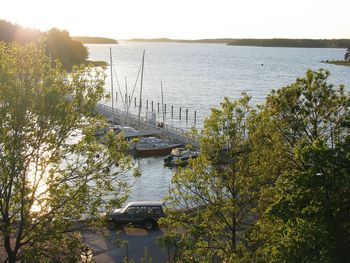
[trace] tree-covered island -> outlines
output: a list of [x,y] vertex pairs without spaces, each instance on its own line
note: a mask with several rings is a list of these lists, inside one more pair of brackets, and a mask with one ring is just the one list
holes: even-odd
[[252,46],[273,47],[290,47],[313,48],[348,48],[350,45],[350,39],[293,39],[275,38],[273,39],[235,39],[227,43],[227,45],[234,46]]
[[72,39],[80,42],[84,44],[118,44],[118,41],[114,39],[101,37],[97,37],[79,36],[73,36]]
[[42,32],[35,29],[26,28],[16,24],[13,24],[4,20],[0,20],[0,41],[7,42],[5,43],[15,42],[23,44],[28,43],[34,43],[38,46],[43,46],[46,52],[46,54],[50,56],[54,65],[56,60],[60,62],[65,70],[71,71],[73,66],[83,64],[87,65],[92,64],[96,66],[106,66],[107,63],[100,61],[88,61],[88,52],[86,47],[79,41],[72,39],[67,31],[53,28],[46,32]]

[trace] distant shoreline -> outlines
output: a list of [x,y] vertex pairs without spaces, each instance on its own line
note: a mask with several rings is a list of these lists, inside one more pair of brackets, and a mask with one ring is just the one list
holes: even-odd
[[289,47],[312,48],[350,48],[350,39],[285,39],[281,38],[267,39],[233,39],[229,38],[209,39],[187,40],[178,39],[160,38],[144,39],[146,38],[136,38],[125,40],[128,42],[147,42],[170,43],[196,43],[219,44],[225,44],[231,46],[247,46],[270,47]]
[[179,39],[159,38],[154,38],[150,39],[142,38],[134,38],[132,39],[127,39],[124,41],[129,42],[149,42],[168,43],[204,43],[223,44],[227,44],[231,39],[208,39],[188,40]]
[[118,44],[118,41],[114,39],[101,37],[95,37],[79,36],[75,36],[70,38],[72,38],[72,39],[80,42],[83,44]]

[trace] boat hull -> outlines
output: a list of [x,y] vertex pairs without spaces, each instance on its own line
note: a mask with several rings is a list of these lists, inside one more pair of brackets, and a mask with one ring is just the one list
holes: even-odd
[[177,145],[167,146],[169,147],[155,148],[143,148],[135,149],[135,152],[137,156],[145,157],[152,156],[158,156],[169,155],[174,148],[179,147],[178,143]]

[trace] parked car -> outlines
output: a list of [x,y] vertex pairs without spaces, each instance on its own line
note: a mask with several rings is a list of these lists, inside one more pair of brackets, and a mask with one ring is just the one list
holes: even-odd
[[157,224],[158,220],[162,217],[164,217],[164,212],[163,208],[164,204],[162,201],[143,201],[141,202],[132,202],[128,203],[125,207],[120,209],[116,209],[112,214],[110,214],[108,219],[109,221],[108,228],[112,230],[116,228],[119,225],[131,224],[136,225],[142,225],[145,229],[150,230],[154,228]]

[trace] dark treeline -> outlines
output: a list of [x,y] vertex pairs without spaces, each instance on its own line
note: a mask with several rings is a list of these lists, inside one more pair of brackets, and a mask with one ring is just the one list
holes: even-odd
[[320,48],[346,48],[350,46],[350,39],[282,39],[275,38],[277,39],[235,39],[228,43],[228,45],[245,46],[255,46],[276,47],[297,47]]
[[114,39],[101,37],[96,37],[78,36],[74,36],[76,37],[72,37],[72,39],[80,42],[84,44],[118,44],[118,41]]
[[227,38],[205,39],[192,40],[174,39],[162,38],[146,39],[137,38],[133,39],[129,39],[128,41],[133,42],[166,42],[189,43],[209,43],[233,45],[242,46],[254,46],[277,47],[295,47],[318,48],[346,48],[350,47],[350,39],[281,39],[277,38],[273,39],[239,39]]
[[207,39],[189,40],[178,39],[160,38],[154,38],[150,39],[140,38],[133,38],[135,39],[130,39],[126,41],[133,42],[168,42],[187,43],[211,43],[226,44],[233,40],[234,39]]
[[222,44],[226,44],[233,40],[234,39],[226,38],[218,38],[214,39],[207,39],[191,40],[177,40],[177,42],[182,43],[205,43]]
[[52,59],[53,63],[57,60],[59,60],[65,70],[71,70],[74,65],[82,64],[85,63],[88,57],[88,53],[86,47],[78,41],[72,39],[67,31],[57,29],[53,28],[46,32],[42,32],[38,30],[27,28],[2,20],[0,20],[0,41],[8,42],[29,43],[34,43],[38,45],[44,45],[46,52]]
[[178,41],[174,39],[164,38],[154,38],[150,39],[140,38],[132,38],[134,39],[129,39],[126,41],[131,42],[176,42]]

